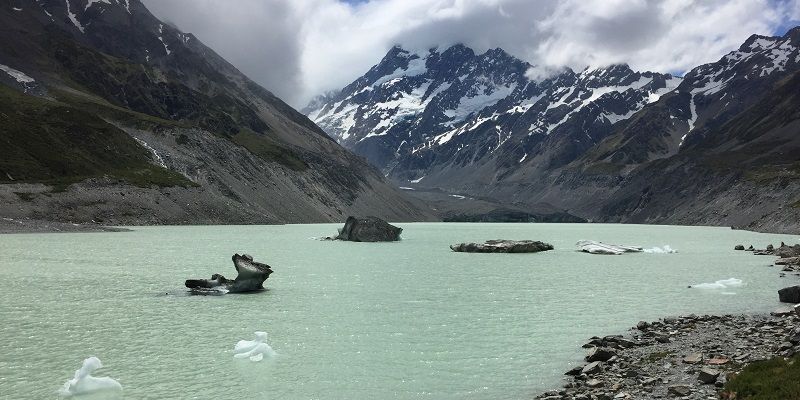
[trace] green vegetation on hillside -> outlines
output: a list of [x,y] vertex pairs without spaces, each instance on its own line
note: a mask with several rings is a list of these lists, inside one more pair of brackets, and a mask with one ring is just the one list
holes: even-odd
[[162,119],[184,123],[191,123],[223,137],[230,137],[238,133],[242,126],[263,133],[270,129],[265,122],[261,120],[251,106],[221,90],[210,90],[211,94],[202,93],[159,73],[149,66],[132,62],[106,54],[84,46],[58,33],[51,33],[46,40],[46,48],[54,49],[52,56],[58,63],[59,75],[69,81],[83,91],[100,95],[114,105]]
[[90,112],[59,102],[26,95],[0,84],[0,145],[3,150],[3,156],[0,160],[0,183],[25,182],[40,182],[50,184],[58,188],[89,178],[106,176],[124,180],[134,185],[145,187],[152,186],[194,186],[195,184],[178,173],[150,164],[150,154],[127,134]]
[[725,387],[725,393],[730,395],[735,394],[735,398],[739,400],[800,400],[800,355],[787,360],[781,357],[777,357],[770,360],[755,362],[745,367],[743,371],[728,381]]
[[309,166],[292,151],[284,147],[280,146],[266,136],[259,135],[249,130],[242,130],[231,138],[233,142],[245,148],[255,155],[267,161],[273,162],[277,162],[295,171],[305,171]]

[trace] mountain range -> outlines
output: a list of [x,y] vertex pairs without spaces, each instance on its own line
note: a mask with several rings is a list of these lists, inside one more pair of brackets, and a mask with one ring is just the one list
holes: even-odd
[[[539,68],[495,48],[480,55],[463,45],[415,53],[396,46],[365,74],[342,89],[316,98],[302,111],[340,143],[363,156],[411,194],[436,203],[440,217],[470,220],[489,218],[490,211],[507,210],[532,214],[571,215],[593,221],[725,225],[758,229],[797,231],[800,190],[798,183],[798,87],[800,64],[800,28],[793,28],[784,35],[772,37],[755,35],[718,61],[696,67],[680,77],[654,72],[636,72],[626,65],[613,65],[576,72],[568,68]],[[471,213],[469,203],[478,201],[485,206]]]
[[7,219],[37,219],[70,222],[96,222],[108,224],[253,223],[326,222],[343,220],[347,215],[375,215],[396,220],[433,219],[427,209],[386,182],[378,170],[336,143],[309,119],[239,72],[236,68],[193,36],[155,18],[139,0],[6,0],[0,4],[0,143],[4,151],[0,163],[0,214]]

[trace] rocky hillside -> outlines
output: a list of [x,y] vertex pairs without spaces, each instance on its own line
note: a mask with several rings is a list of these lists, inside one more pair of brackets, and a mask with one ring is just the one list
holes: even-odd
[[[319,99],[304,111],[340,142],[367,157],[399,183],[412,189],[441,190],[463,196],[490,198],[505,204],[548,204],[584,218],[601,221],[732,225],[771,230],[800,231],[796,216],[800,190],[797,184],[796,145],[797,129],[796,76],[800,66],[800,27],[780,37],[751,36],[741,47],[715,62],[692,69],[682,79],[650,72],[638,73],[623,65],[575,72],[568,70],[540,71],[495,49],[480,56],[461,46],[416,56],[397,47],[366,74],[341,91]],[[447,58],[444,68],[436,62]]]
[[589,193],[604,200],[599,204],[583,200],[572,204],[591,217],[628,222],[659,222],[732,225],[754,229],[794,232],[800,230],[798,202],[800,198],[800,152],[800,112],[800,28],[795,28],[782,37],[752,36],[738,49],[716,62],[698,67],[689,72],[679,87],[656,103],[615,127],[615,132],[583,157],[557,173],[544,197],[563,197],[569,193]]
[[0,5],[0,123],[4,156],[0,161],[0,216],[7,218],[30,218],[76,222],[96,221],[111,224],[169,223],[266,223],[338,221],[350,214],[372,214],[395,220],[430,219],[430,214],[388,184],[377,170],[333,141],[310,120],[255,83],[194,37],[156,19],[139,0],[9,0]]

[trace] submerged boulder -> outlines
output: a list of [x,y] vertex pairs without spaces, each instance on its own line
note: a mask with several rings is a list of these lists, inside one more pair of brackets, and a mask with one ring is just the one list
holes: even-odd
[[238,273],[236,279],[230,280],[219,274],[213,274],[211,279],[190,279],[185,281],[185,286],[190,289],[193,294],[210,295],[217,295],[224,294],[229,292],[236,293],[259,291],[264,289],[263,283],[273,271],[269,265],[253,261],[252,256],[245,254],[244,255],[234,254],[232,260]]
[[539,241],[525,240],[516,241],[514,240],[489,240],[482,244],[474,243],[465,243],[455,244],[450,246],[451,250],[458,252],[491,253],[531,253],[552,250],[554,247],[550,244]]
[[398,241],[403,229],[393,225],[377,217],[369,216],[365,218],[356,218],[351,216],[347,218],[344,226],[340,230],[336,239],[339,240],[359,242],[381,242]]
[[576,243],[576,245],[580,251],[586,252],[592,254],[615,255],[619,255],[631,252],[641,252],[645,251],[640,247],[634,246],[607,244],[602,242],[590,240],[581,240]]

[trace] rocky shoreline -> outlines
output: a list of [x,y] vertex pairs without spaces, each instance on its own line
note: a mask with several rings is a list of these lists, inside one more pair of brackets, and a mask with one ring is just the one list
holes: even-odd
[[718,399],[723,385],[732,373],[736,373],[753,361],[769,359],[777,356],[788,357],[800,352],[800,315],[788,308],[770,315],[694,315],[666,318],[650,323],[642,321],[627,334],[592,338],[584,347],[588,348],[586,363],[567,372],[567,381],[560,390],[552,390],[539,395],[536,399],[555,400],[567,399],[588,400],[677,398],[692,399]]
[[25,218],[0,218],[0,234],[40,233],[53,233],[98,232],[122,232],[129,231],[129,229],[123,228],[106,226],[98,224],[74,223],[59,222]]
[[[594,400],[680,398],[685,399],[736,399],[735,394],[724,393],[723,388],[728,379],[741,371],[750,363],[780,357],[788,358],[800,353],[800,305],[788,305],[767,315],[693,315],[665,318],[652,322],[641,321],[625,335],[615,335],[591,338],[583,347],[588,349],[584,364],[566,372],[567,379],[561,389],[548,391],[535,398],[547,400]],[[755,254],[780,256],[775,265],[784,266],[780,276],[798,272],[800,246],[782,246],[776,249],[771,246],[761,251],[750,249]],[[743,246],[736,246],[736,250],[745,250]]]

